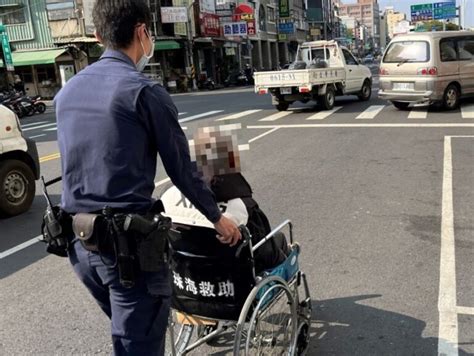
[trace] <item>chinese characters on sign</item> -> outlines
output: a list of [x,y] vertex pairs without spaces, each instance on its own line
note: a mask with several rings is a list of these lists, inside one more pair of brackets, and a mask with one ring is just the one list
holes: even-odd
[[248,31],[247,23],[245,22],[234,22],[230,23],[227,23],[223,25],[223,32],[224,36],[246,36],[248,33],[247,29]]
[[219,16],[215,14],[201,13],[201,33],[203,36],[210,37],[216,37],[220,36],[220,25]]
[[161,13],[162,23],[186,23],[188,20],[187,11],[186,7],[161,7]]
[[294,32],[294,23],[292,22],[285,22],[287,23],[280,22],[278,26],[278,29],[279,33],[284,34],[293,34]]
[[411,20],[415,21],[440,20],[454,18],[456,17],[456,4],[453,0],[449,2],[443,2],[426,4],[416,5],[411,5]]
[[290,11],[289,4],[289,0],[279,0],[279,17],[281,18],[285,18],[290,17]]
[[6,32],[0,34],[2,45],[3,52],[6,64],[6,67],[8,71],[14,71],[13,60],[10,45],[8,36]]
[[222,281],[217,283],[217,286],[208,281],[202,281],[198,284],[194,281],[187,277],[183,278],[180,274],[173,271],[173,282],[175,286],[179,289],[187,292],[194,295],[199,295],[203,297],[224,297],[229,298],[235,296],[235,288],[233,283],[229,281]]

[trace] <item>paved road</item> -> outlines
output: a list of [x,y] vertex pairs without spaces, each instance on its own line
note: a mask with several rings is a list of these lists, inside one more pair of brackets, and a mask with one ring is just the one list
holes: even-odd
[[[226,92],[200,93],[173,96],[183,125],[190,136],[198,126],[219,125],[240,125],[239,139],[243,149],[243,171],[254,189],[255,196],[274,225],[286,218],[293,219],[297,239],[303,247],[301,265],[309,277],[314,308],[309,355],[436,355],[439,349],[450,355],[474,355],[474,280],[472,276],[474,244],[474,101],[465,101],[460,111],[439,112],[420,107],[400,112],[375,96],[371,101],[362,103],[351,97],[340,97],[333,112],[322,112],[310,104],[296,104],[291,111],[279,113],[272,108],[269,96],[257,96],[248,89],[234,89]],[[73,275],[67,261],[46,255],[43,246],[31,240],[39,234],[39,222],[44,203],[38,190],[32,209],[22,216],[0,221],[0,355],[41,354],[108,354],[111,349],[108,333],[108,322]],[[42,173],[49,179],[59,174],[54,113],[22,120],[25,133],[37,140],[42,160]],[[160,166],[156,179],[157,183],[166,178]],[[59,199],[60,185],[51,190],[55,200]],[[15,252],[19,244],[32,245]]]

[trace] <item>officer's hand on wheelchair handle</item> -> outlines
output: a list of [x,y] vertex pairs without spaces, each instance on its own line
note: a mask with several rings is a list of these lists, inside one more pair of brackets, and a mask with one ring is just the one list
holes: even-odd
[[232,247],[235,246],[242,237],[237,225],[230,219],[224,216],[221,216],[220,220],[214,224],[215,230],[219,233],[218,238],[220,242],[224,244],[228,244]]

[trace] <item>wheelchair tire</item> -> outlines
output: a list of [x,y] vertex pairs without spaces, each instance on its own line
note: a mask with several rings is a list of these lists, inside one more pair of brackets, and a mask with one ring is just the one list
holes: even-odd
[[246,301],[239,318],[234,343],[234,355],[287,354],[289,355],[294,354],[296,348],[298,321],[296,303],[287,282],[279,277],[273,276],[265,278],[253,288]]
[[179,356],[184,354],[184,351],[190,343],[195,328],[194,325],[190,325],[180,324],[175,320],[175,311],[171,309],[168,326],[166,334],[165,349],[165,355],[170,356],[174,355]]

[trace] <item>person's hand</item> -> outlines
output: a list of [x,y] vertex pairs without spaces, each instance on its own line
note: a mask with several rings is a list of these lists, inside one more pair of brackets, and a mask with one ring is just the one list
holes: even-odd
[[225,244],[229,244],[231,247],[236,245],[241,238],[241,233],[237,226],[233,221],[226,217],[222,215],[222,216],[218,222],[214,224],[215,230],[218,232],[219,236],[217,237],[221,243]]

